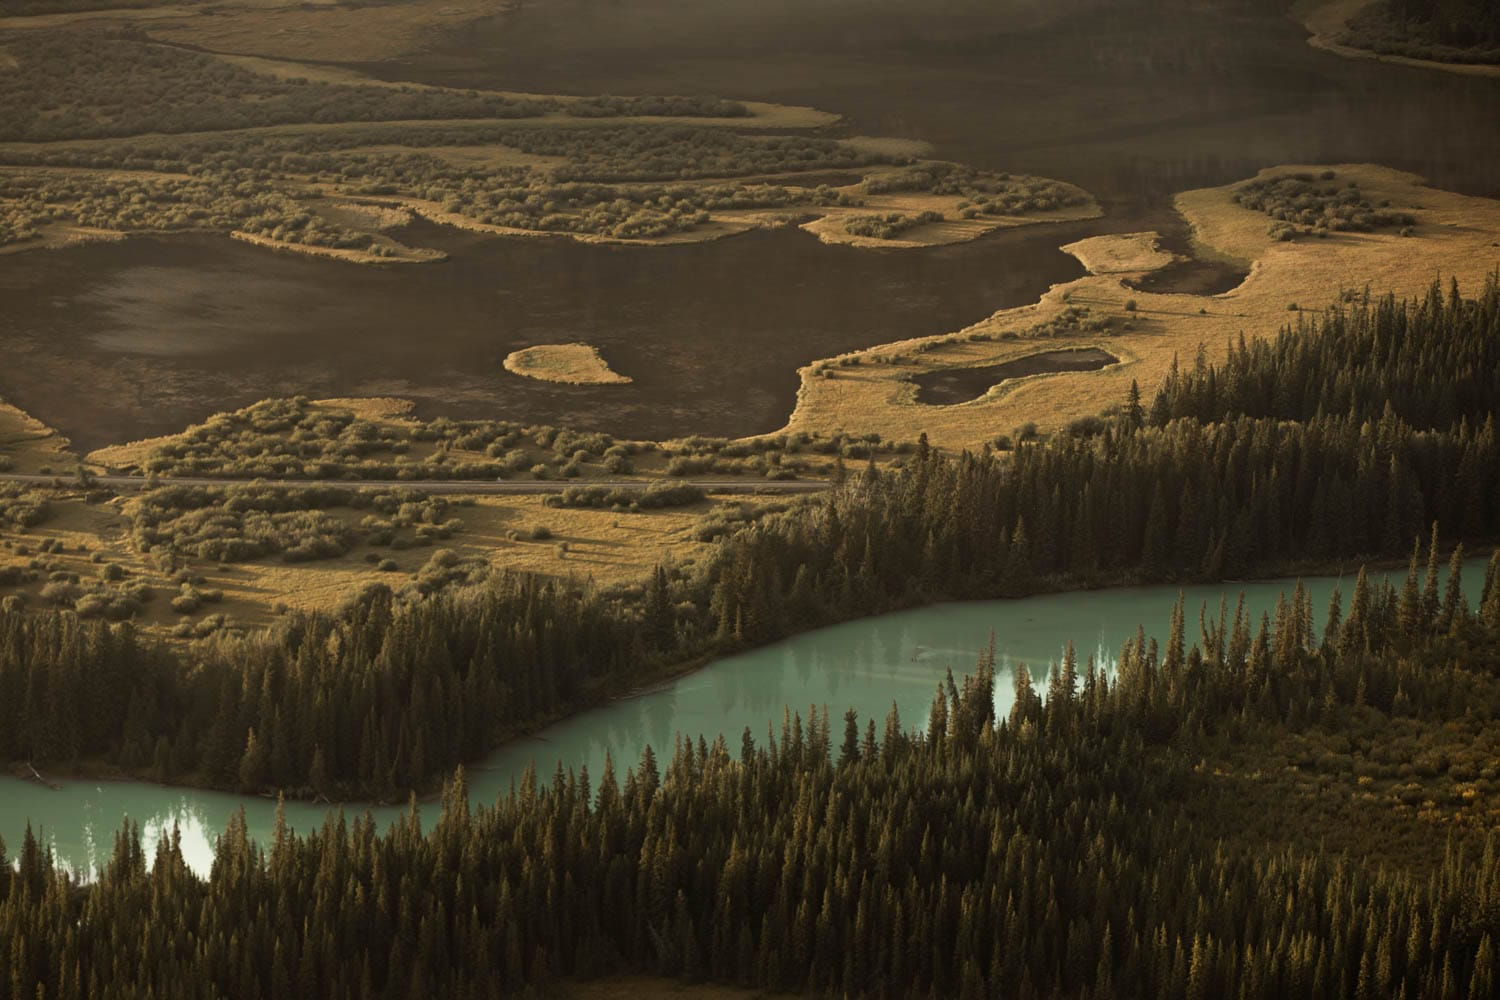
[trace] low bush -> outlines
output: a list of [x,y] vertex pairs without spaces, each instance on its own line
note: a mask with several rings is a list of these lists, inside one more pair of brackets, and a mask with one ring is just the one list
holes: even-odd
[[1366,200],[1355,182],[1339,185],[1332,170],[1317,176],[1307,173],[1299,173],[1249,182],[1239,187],[1232,196],[1235,202],[1247,208],[1265,213],[1278,222],[1271,227],[1270,236],[1283,241],[1293,238],[1299,226],[1306,231],[1331,232],[1367,232],[1413,225],[1416,219],[1409,214],[1376,207]]
[[544,502],[547,506],[598,509],[621,508],[633,510],[656,509],[691,505],[705,499],[706,493],[701,487],[688,484],[653,483],[644,490],[613,487],[570,487],[559,494],[547,497]]
[[[461,528],[461,521],[446,517],[448,501],[407,490],[359,491],[336,488],[290,488],[250,485],[222,487],[172,486],[146,492],[126,506],[125,513],[132,523],[134,542],[144,552],[161,546],[169,552],[222,562],[241,562],[278,554],[288,563],[340,557],[362,540],[395,546],[396,542],[448,537]],[[384,517],[367,516],[355,527],[327,511],[338,508],[373,509]]]
[[843,222],[844,229],[849,234],[863,237],[890,240],[916,227],[934,222],[943,221],[944,217],[940,212],[925,211],[914,216],[901,213],[889,213],[882,215],[860,215],[847,217]]
[[47,521],[51,514],[51,506],[45,494],[13,482],[0,482],[0,525],[21,528],[35,527]]

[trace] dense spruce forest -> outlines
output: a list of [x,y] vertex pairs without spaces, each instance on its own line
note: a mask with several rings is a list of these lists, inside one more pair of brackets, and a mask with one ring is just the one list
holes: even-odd
[[[510,576],[471,590],[406,601],[375,586],[336,616],[299,617],[259,640],[214,637],[183,650],[66,613],[0,608],[0,756],[126,770],[253,791],[392,797],[428,784],[512,734],[686,661],[823,623],[945,597],[1021,594],[1093,584],[1221,578],[1410,553],[1404,587],[1359,580],[1319,618],[1300,586],[1260,622],[1227,607],[1201,614],[1195,641],[1180,602],[1165,641],[1126,638],[1113,673],[1068,653],[1041,685],[1021,666],[1009,718],[993,718],[993,653],[967,679],[940,684],[927,731],[814,709],[765,737],[746,731],[737,749],[687,733],[625,770],[528,777],[492,807],[469,808],[461,769],[446,784],[436,823],[424,831],[417,805],[387,832],[336,813],[318,830],[251,843],[242,816],[230,822],[206,880],[188,870],[174,835],[148,853],[129,824],[93,881],[64,869],[30,830],[0,876],[0,979],[15,997],[544,996],[557,981],[626,971],[825,995],[976,997],[1494,997],[1500,923],[1500,843],[1490,822],[1462,818],[1479,785],[1422,784],[1449,763],[1421,764],[1379,822],[1315,819],[1273,785],[1256,800],[1214,782],[1226,754],[1263,753],[1294,743],[1440,748],[1452,732],[1481,732],[1500,721],[1500,555],[1492,556],[1477,608],[1463,598],[1463,544],[1453,550],[1445,586],[1436,523],[1472,543],[1494,539],[1500,519],[1500,463],[1494,431],[1500,288],[1492,279],[1475,300],[1437,288],[1417,302],[1357,297],[1269,343],[1232,344],[1221,363],[1179,368],[1147,404],[1136,388],[1112,414],[1007,452],[942,456],[923,445],[899,468],[848,473],[830,495],[740,529],[697,571],[659,567],[637,596]],[[1344,765],[1298,751],[1333,800],[1349,801],[1330,777]],[[1447,847],[1412,853],[1401,846],[1443,832]]]
[[1116,414],[1008,452],[944,456],[921,446],[900,470],[857,472],[822,499],[744,527],[699,568],[657,568],[639,594],[599,593],[583,586],[508,575],[475,589],[407,601],[373,585],[335,616],[298,616],[263,637],[210,639],[185,650],[115,625],[82,621],[68,613],[28,612],[12,599],[0,608],[0,758],[85,769],[102,765],[161,780],[307,796],[397,798],[424,787],[515,734],[695,660],[833,622],[947,598],[1010,596],[1107,584],[1211,580],[1288,572],[1336,561],[1403,556],[1436,525],[1473,543],[1500,533],[1500,457],[1492,401],[1500,396],[1500,286],[1492,280],[1475,300],[1437,289],[1419,302],[1355,301],[1270,343],[1232,346],[1220,367],[1200,359],[1168,379],[1148,409],[1135,391]]
[[231,821],[206,881],[188,870],[174,838],[164,837],[148,859],[136,828],[123,829],[97,881],[81,886],[26,832],[16,871],[0,863],[0,977],[17,997],[496,997],[546,993],[556,977],[586,977],[623,969],[825,995],[962,997],[1431,997],[1480,999],[1495,996],[1500,915],[1500,838],[1455,840],[1430,874],[1220,838],[1190,815],[1195,760],[1217,741],[1236,741],[1257,727],[1334,729],[1361,713],[1406,713],[1433,731],[1458,718],[1500,719],[1500,557],[1492,561],[1477,615],[1453,586],[1444,600],[1425,601],[1415,565],[1400,593],[1359,580],[1346,612],[1336,600],[1320,632],[1300,594],[1255,631],[1242,613],[1203,624],[1200,641],[1188,646],[1179,605],[1165,649],[1139,638],[1124,643],[1116,681],[1066,655],[1041,698],[1022,668],[1010,717],[993,719],[993,655],[970,678],[940,686],[927,734],[846,715],[841,733],[826,713],[792,721],[762,745],[747,729],[740,748],[681,737],[663,771],[649,747],[621,782],[608,761],[596,785],[586,771],[538,783],[533,772],[492,808],[470,809],[461,770],[447,786],[436,824],[424,834],[417,806],[386,833],[338,814],[304,838],[279,827],[267,849],[248,841],[242,815]]

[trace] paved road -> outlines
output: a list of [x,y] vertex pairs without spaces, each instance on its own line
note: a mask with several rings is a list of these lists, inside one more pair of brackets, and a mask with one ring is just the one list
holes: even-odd
[[[655,484],[696,486],[711,494],[802,494],[823,491],[832,486],[829,480],[699,480],[695,479],[511,481],[470,480],[257,480],[187,477],[160,477],[153,481],[139,476],[99,475],[91,478],[92,484],[121,491],[140,490],[152,485],[221,486],[255,484],[282,487],[327,487],[353,489],[381,489],[404,488],[435,494],[494,495],[524,495],[557,494],[571,487],[601,487],[642,492]],[[8,473],[0,473],[0,480],[39,485],[78,486],[78,479],[71,475]]]

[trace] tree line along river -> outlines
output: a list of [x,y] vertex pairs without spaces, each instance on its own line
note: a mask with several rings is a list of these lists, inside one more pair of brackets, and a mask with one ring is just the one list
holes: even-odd
[[[837,722],[850,707],[881,725],[894,703],[906,728],[925,725],[936,687],[951,667],[956,677],[972,670],[993,633],[997,660],[995,710],[1002,715],[1011,708],[1015,667],[1025,662],[1039,687],[1068,640],[1077,647],[1080,673],[1090,655],[1107,666],[1139,625],[1164,642],[1178,587],[1157,586],[1070,592],[1019,599],[939,604],[840,624],[718,660],[652,690],[578,714],[500,748],[466,770],[471,802],[487,804],[508,792],[534,761],[540,780],[549,781],[558,764],[576,771],[586,765],[596,786],[608,752],[620,780],[649,744],[663,763],[670,758],[676,735],[711,740],[722,733],[735,754],[747,726],[759,744],[780,728],[786,708],[806,718],[813,705]],[[0,834],[14,853],[28,822],[61,859],[78,869],[104,864],[112,851],[113,835],[127,816],[141,826],[149,853],[157,837],[178,827],[187,863],[204,874],[211,866],[214,842],[235,810],[244,807],[251,836],[268,843],[277,805],[269,799],[127,781],[65,780],[57,791],[15,777],[0,778]],[[1254,622],[1295,588],[1295,579],[1183,587],[1189,643],[1196,638],[1199,607],[1216,620],[1221,599],[1228,602],[1230,617],[1241,592]],[[1347,602],[1356,574],[1303,579],[1320,620],[1333,588],[1339,585]],[[288,801],[285,815],[292,828],[303,833],[322,823],[330,806]],[[1484,559],[1466,562],[1463,587],[1472,606],[1478,600],[1484,577]],[[382,806],[371,809],[383,825],[404,807]],[[363,803],[343,805],[350,818],[368,808]]]

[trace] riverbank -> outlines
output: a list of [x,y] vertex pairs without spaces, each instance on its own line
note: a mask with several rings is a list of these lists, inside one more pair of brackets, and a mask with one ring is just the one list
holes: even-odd
[[[951,667],[955,675],[970,671],[993,634],[997,658],[996,712],[1009,712],[1017,663],[1030,663],[1034,686],[1043,690],[1046,664],[1057,660],[1066,641],[1076,644],[1080,673],[1092,656],[1105,668],[1139,626],[1164,642],[1172,605],[1184,593],[1190,641],[1196,639],[1195,609],[1205,602],[1215,620],[1221,595],[1232,613],[1239,593],[1245,591],[1250,621],[1272,611],[1279,595],[1290,596],[1296,582],[1288,577],[1261,584],[1133,587],[1002,600],[946,603],[858,619],[699,664],[699,669],[626,690],[569,714],[554,725],[514,737],[502,747],[465,767],[471,802],[492,802],[522,784],[529,770],[545,783],[559,764],[577,777],[585,766],[597,785],[608,753],[618,782],[649,744],[665,764],[677,735],[710,741],[720,733],[735,753],[746,728],[758,746],[776,735],[785,707],[807,721],[810,705],[837,718],[847,707],[879,725],[895,703],[903,730],[924,726],[933,695]],[[96,781],[92,777],[64,783],[63,793],[4,778],[0,819],[7,843],[19,843],[23,823],[28,816],[61,858],[75,864],[107,860],[112,835],[125,814],[140,822],[149,852],[156,839],[179,828],[189,866],[206,873],[214,857],[214,842],[231,815],[245,806],[250,835],[264,844],[276,823],[276,800],[129,781]],[[319,828],[334,809],[357,814],[366,806],[287,800],[284,809],[287,823],[303,834]],[[1305,578],[1318,624],[1336,578]],[[1484,573],[1481,559],[1468,561],[1464,576],[1473,601]],[[407,812],[405,801],[371,810],[377,824],[389,823]],[[425,812],[434,803],[430,794],[417,800]],[[1343,585],[1346,607],[1351,587]]]
[[630,384],[632,379],[613,370],[601,355],[597,347],[582,343],[536,345],[513,352],[504,359],[503,366],[506,370],[523,377],[565,384],[588,385]]
[[[540,715],[528,725],[514,727],[483,756],[464,764],[473,789],[476,775],[487,772],[486,761],[535,753],[541,734],[561,724],[582,728],[585,719],[601,711],[628,711],[632,705],[645,706],[675,690],[716,663],[771,656],[770,651],[801,641],[805,637],[873,624],[888,618],[951,608],[968,615],[987,606],[1024,607],[1076,595],[1086,598],[1133,598],[1149,593],[1163,599],[1150,610],[1157,621],[1164,621],[1177,594],[1211,590],[1223,594],[1232,615],[1236,594],[1258,593],[1268,612],[1277,594],[1289,600],[1297,583],[1314,582],[1327,589],[1339,587],[1347,604],[1361,568],[1376,576],[1398,576],[1407,568],[1405,559],[1298,560],[1262,569],[1256,576],[1215,582],[1184,578],[1162,581],[1134,571],[1086,579],[1049,579],[1024,595],[1003,595],[991,590],[924,595],[911,601],[894,600],[872,613],[847,618],[836,616],[808,623],[754,646],[720,642],[688,658],[656,664],[629,677],[602,678],[569,708]],[[52,763],[42,768],[49,782],[108,782],[123,786],[141,782],[165,789],[194,790],[216,794],[241,794],[215,786],[196,773],[175,776],[171,784],[161,784],[150,765],[132,769],[99,761],[81,761],[74,764]],[[434,774],[422,785],[384,799],[347,799],[332,803],[309,790],[292,789],[252,796],[269,802],[283,796],[288,803],[334,807],[399,807],[414,795],[418,803],[436,802],[448,774]],[[1076,642],[1081,659],[1096,655],[1111,658],[1145,619],[1122,623],[1116,634],[1071,635],[1059,640],[1047,658],[1027,657],[1037,680],[1058,657],[1065,638]],[[976,631],[972,648],[955,649],[941,642],[922,642],[912,656],[930,664],[934,655],[946,657],[940,666],[967,670],[982,651]],[[1466,586],[1477,594],[1487,560],[1496,549],[1493,541],[1475,541],[1466,561]],[[1188,600],[1185,609],[1190,622],[1200,608],[1216,621],[1219,605]],[[1321,592],[1312,605],[1320,626],[1327,595]],[[618,769],[631,765],[640,751],[632,755],[614,755]],[[864,713],[877,719],[890,702],[885,700]],[[800,712],[808,701],[781,702]],[[653,744],[663,754],[670,734]],[[24,762],[12,762],[6,768],[16,774]],[[916,714],[903,708],[902,717],[912,721]],[[551,771],[538,764],[538,773],[545,778]],[[1148,636],[1163,637],[1148,627]],[[922,692],[921,707],[931,692]],[[1012,662],[1002,643],[1000,652]],[[780,704],[771,711],[779,718]]]
[[1374,0],[1298,0],[1290,14],[1309,31],[1308,44],[1315,48],[1347,58],[1368,59],[1400,66],[1437,70],[1464,75],[1500,79],[1500,65],[1477,63],[1459,63],[1381,53],[1344,42],[1350,19],[1371,5]]
[[[796,407],[779,434],[851,428],[908,441],[923,433],[939,448],[978,450],[1028,423],[1044,434],[1123,402],[1132,381],[1149,397],[1174,363],[1187,363],[1204,347],[1211,363],[1236,337],[1271,337],[1307,310],[1320,311],[1346,293],[1393,293],[1399,298],[1423,295],[1435,277],[1477,290],[1500,263],[1500,202],[1436,190],[1415,175],[1370,164],[1280,165],[1233,184],[1181,193],[1174,201],[1196,244],[1216,256],[1250,262],[1248,278],[1232,290],[1214,295],[1145,291],[1132,286],[1175,259],[1157,248],[1154,232],[1102,237],[1067,246],[1095,273],[1053,287],[1036,303],[999,312],[958,332],[895,342],[820,360],[801,368]],[[1302,176],[1336,190],[1356,184],[1360,198],[1383,211],[1411,214],[1413,225],[1369,231],[1288,231],[1265,212],[1239,204],[1236,197],[1251,183]],[[987,368],[1063,347],[1101,349],[1122,362],[1088,373],[1060,373],[1013,380],[971,402],[947,406],[920,404],[914,380],[937,372]]]

